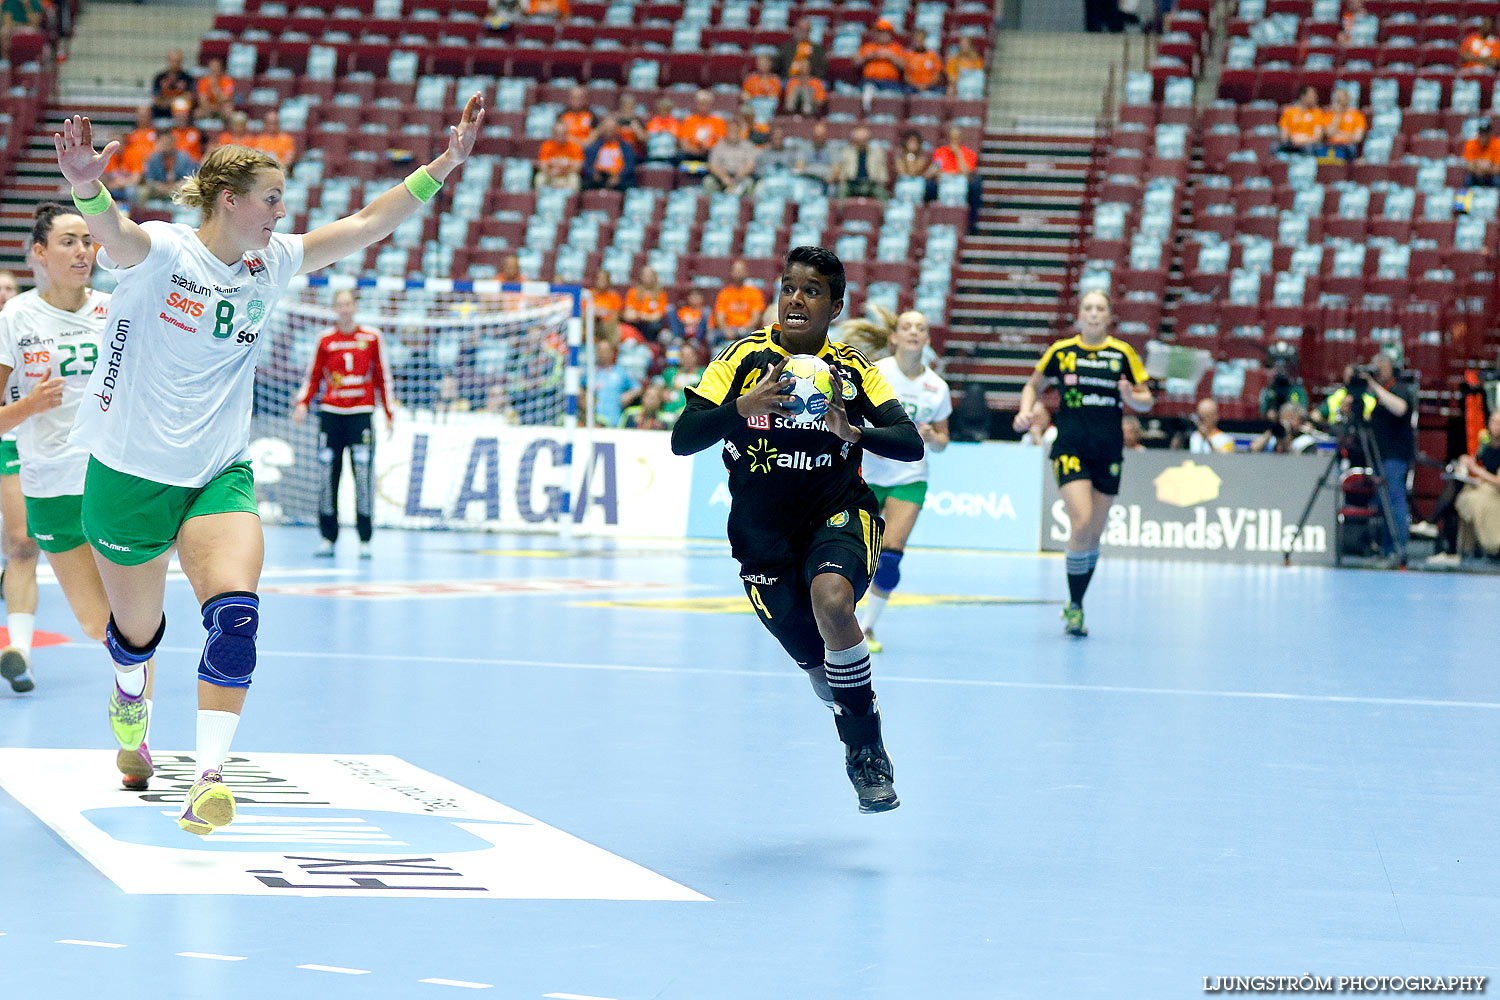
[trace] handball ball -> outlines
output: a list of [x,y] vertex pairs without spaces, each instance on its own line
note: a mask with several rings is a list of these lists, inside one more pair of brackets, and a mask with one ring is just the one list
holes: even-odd
[[783,373],[783,378],[789,377],[793,379],[790,396],[785,398],[788,419],[797,424],[811,424],[825,417],[834,389],[829,365],[820,358],[810,355],[796,355],[789,360]]

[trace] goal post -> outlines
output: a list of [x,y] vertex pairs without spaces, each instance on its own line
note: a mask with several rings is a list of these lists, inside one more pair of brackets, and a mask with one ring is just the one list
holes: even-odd
[[[309,375],[320,337],[335,325],[334,295],[348,288],[356,297],[355,324],[379,331],[396,419],[388,426],[378,404],[373,419],[374,518],[377,525],[402,528],[553,532],[565,536],[588,527],[585,519],[590,459],[584,457],[593,422],[591,395],[594,362],[592,297],[586,289],[571,285],[313,275],[296,278],[261,334],[250,449],[263,519],[276,523],[315,524],[327,465],[321,453],[317,398],[303,423],[293,420],[293,410]],[[354,523],[353,479],[346,460],[339,486],[341,521]],[[335,357],[324,382],[340,378]]]

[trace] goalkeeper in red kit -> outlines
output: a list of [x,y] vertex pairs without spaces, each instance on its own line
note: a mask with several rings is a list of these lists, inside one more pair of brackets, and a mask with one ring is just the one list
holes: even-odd
[[372,418],[378,396],[387,420],[388,434],[393,421],[390,371],[382,355],[379,331],[355,322],[356,298],[351,290],[340,290],[334,297],[337,324],[322,335],[309,376],[294,406],[293,419],[302,423],[321,387],[323,391],[319,406],[320,426],[318,460],[322,470],[319,506],[319,526],[324,541],[317,555],[332,556],[339,529],[338,494],[346,449],[349,453],[355,482],[356,522],[361,558],[369,558],[373,526],[373,463],[374,441]]

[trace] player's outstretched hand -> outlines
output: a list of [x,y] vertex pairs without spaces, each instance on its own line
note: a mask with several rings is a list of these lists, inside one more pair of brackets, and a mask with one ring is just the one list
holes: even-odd
[[1019,433],[1024,433],[1029,430],[1032,423],[1032,415],[1030,411],[1023,409],[1018,412],[1013,420],[1013,429]]
[[450,134],[447,152],[455,164],[460,164],[466,161],[470,154],[480,133],[485,115],[484,99],[481,94],[476,92],[469,99],[465,105],[460,124],[450,127]]
[[736,408],[741,415],[746,417],[767,414],[785,415],[788,411],[784,399],[791,394],[791,382],[783,382],[783,374],[789,359],[784,357],[775,364],[767,368],[765,376],[749,391],[739,396],[736,402]]
[[61,404],[65,385],[65,378],[49,374],[38,382],[28,395],[33,414],[56,408]]
[[99,179],[105,171],[111,159],[121,145],[118,141],[111,141],[103,151],[96,153],[93,148],[91,121],[87,118],[77,115],[63,121],[62,133],[54,133],[54,141],[61,173],[75,189],[83,187]]
[[848,418],[844,392],[846,381],[836,367],[830,365],[830,373],[833,390],[824,419],[829,431],[842,440],[852,442],[858,440],[859,434],[852,426]]

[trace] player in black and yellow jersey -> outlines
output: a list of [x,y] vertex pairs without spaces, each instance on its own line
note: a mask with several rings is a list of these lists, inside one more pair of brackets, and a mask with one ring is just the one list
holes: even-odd
[[1114,497],[1118,493],[1123,455],[1122,405],[1143,413],[1154,402],[1139,355],[1126,343],[1109,335],[1111,308],[1109,296],[1097,291],[1085,294],[1080,301],[1076,335],[1055,342],[1048,347],[1022,391],[1020,410],[1012,425],[1023,433],[1030,425],[1035,401],[1050,380],[1056,385],[1061,399],[1054,419],[1058,434],[1051,450],[1052,465],[1071,525],[1066,561],[1070,600],[1064,611],[1065,630],[1070,636],[1087,636],[1081,603],[1099,558],[1099,544]]
[[[883,525],[875,497],[860,475],[863,450],[900,461],[920,459],[924,448],[917,429],[879,371],[857,349],[827,342],[828,325],[842,311],[845,283],[842,262],[826,248],[803,246],[790,251],[779,287],[778,323],[730,344],[708,365],[698,385],[687,389],[686,407],[672,430],[672,451],[685,456],[722,442],[732,501],[727,533],[750,601],[763,623],[809,677],[816,692],[834,712],[838,735],[846,747],[846,768],[864,813],[897,807],[891,763],[883,745],[878,707],[872,689],[868,648],[853,609],[866,590],[878,558]],[[835,390],[825,417],[810,425],[789,420],[782,373],[791,355],[818,355],[832,368]]]

